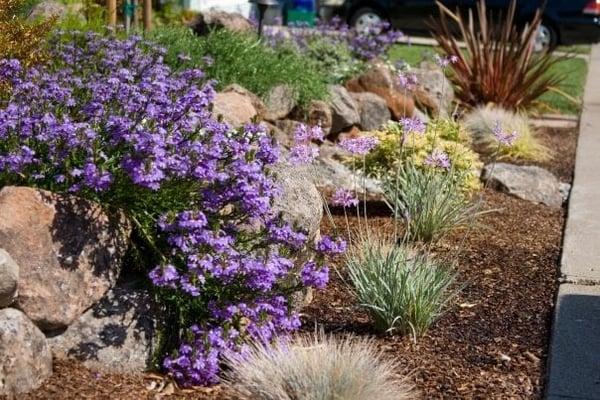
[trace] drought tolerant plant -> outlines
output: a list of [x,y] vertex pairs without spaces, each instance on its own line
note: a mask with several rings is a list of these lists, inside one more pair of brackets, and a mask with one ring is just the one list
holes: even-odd
[[[539,161],[547,160],[551,158],[551,150],[539,142],[534,130],[531,127],[526,114],[522,113],[517,113],[497,107],[487,106],[481,106],[472,110],[465,115],[463,119],[463,124],[471,136],[474,148],[481,153],[492,154],[498,150],[498,158],[506,158]],[[499,147],[493,132],[497,124],[502,125],[506,130],[519,132],[519,136],[512,146],[503,146]]]
[[402,379],[397,376],[398,365],[385,359],[382,353],[371,340],[348,337],[341,339],[321,334],[310,336],[301,336],[289,341],[277,341],[272,345],[256,344],[241,356],[230,357],[226,362],[229,369],[225,379],[225,385],[242,400],[315,400],[319,399],[370,400],[408,400],[418,397],[412,388]]
[[[265,340],[294,331],[301,324],[298,315],[290,309],[286,296],[293,291],[310,286],[320,288],[327,282],[328,272],[319,253],[301,265],[294,266],[295,255],[307,242],[306,234],[286,223],[273,211],[272,204],[279,191],[270,168],[278,161],[278,149],[261,127],[252,125],[236,130],[214,119],[210,111],[214,88],[200,69],[173,70],[163,62],[164,49],[137,36],[121,40],[90,33],[57,34],[50,43],[52,63],[27,69],[14,59],[0,61],[0,80],[11,82],[12,90],[8,98],[0,104],[0,184],[5,185],[27,185],[59,192],[73,193],[100,202],[108,211],[122,210],[134,225],[132,265],[146,270],[164,306],[166,323],[164,349],[170,351],[162,365],[172,376],[185,385],[213,384],[218,380],[221,355],[224,351],[239,351],[246,340],[257,338]],[[324,236],[314,247],[323,252],[340,250],[340,242]]]
[[213,31],[202,37],[195,36],[189,28],[177,26],[164,26],[151,31],[146,37],[164,46],[166,50],[165,59],[166,63],[174,68],[186,68],[202,66],[207,78],[217,80],[216,88],[219,89],[233,83],[237,83],[261,97],[265,97],[275,85],[286,84],[294,88],[299,104],[304,105],[315,99],[325,99],[327,92],[327,79],[324,71],[319,71],[312,63],[299,53],[274,49],[264,44],[253,34],[231,32],[224,29]]
[[397,242],[368,235],[360,241],[346,254],[346,265],[353,290],[360,305],[367,310],[374,322],[376,329],[382,332],[409,334],[416,338],[424,334],[443,312],[447,304],[456,292],[452,287],[455,280],[455,274],[450,268],[439,263],[430,255],[426,255]]
[[475,217],[480,213],[469,197],[460,187],[461,177],[455,178],[460,172],[451,168],[450,163],[446,164],[445,153],[434,151],[426,161],[434,168],[446,169],[444,173],[437,173],[429,169],[420,168],[411,161],[405,163],[397,169],[397,173],[383,181],[383,189],[388,202],[396,213],[395,217],[404,221],[405,227],[405,239],[410,242],[435,243],[445,235],[459,228],[466,227],[473,223]]
[[[561,59],[548,52],[540,54],[534,53],[534,44],[542,18],[541,10],[537,10],[532,20],[524,28],[519,29],[515,18],[516,0],[512,0],[505,18],[497,20],[492,19],[486,9],[485,0],[480,0],[477,4],[476,20],[470,10],[468,20],[459,13],[454,13],[438,1],[440,17],[432,26],[433,34],[443,52],[449,57],[456,57],[456,62],[451,65],[450,79],[454,85],[457,98],[467,106],[485,105],[491,103],[512,110],[527,108],[539,97],[561,81],[561,77],[547,71]],[[459,47],[459,42],[465,42],[466,48]],[[456,23],[459,29],[455,30],[451,23]],[[459,32],[458,37],[452,32]]]
[[[430,170],[439,174],[445,174],[445,171],[426,161],[434,149],[445,153],[453,169],[453,178],[458,179],[459,185],[464,191],[471,192],[478,190],[481,186],[479,176],[482,165],[477,153],[470,149],[470,141],[468,133],[459,123],[449,119],[438,119],[415,129],[413,119],[405,119],[399,123],[395,122],[388,123],[382,130],[373,133],[379,140],[379,145],[365,157],[364,167],[368,175],[381,179],[394,175],[398,167],[410,161],[421,169]],[[358,167],[362,167],[361,162],[355,161]]]
[[0,0],[0,59],[18,59],[22,65],[29,66],[44,61],[47,57],[47,53],[44,48],[45,40],[55,21],[54,19],[33,23],[29,23],[21,16],[22,10],[28,3],[24,0]]

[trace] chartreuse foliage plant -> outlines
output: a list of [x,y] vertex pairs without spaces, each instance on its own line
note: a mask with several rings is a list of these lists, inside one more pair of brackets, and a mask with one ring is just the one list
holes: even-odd
[[434,150],[440,154],[444,153],[448,160],[448,165],[452,166],[453,179],[458,180],[459,188],[467,192],[474,192],[481,187],[479,177],[482,164],[477,153],[470,148],[470,140],[468,132],[457,122],[449,119],[439,119],[417,128],[413,126],[413,120],[407,119],[398,123],[392,121],[381,130],[372,134],[380,140],[378,146],[365,156],[364,161],[354,160],[358,167],[364,167],[368,175],[380,178],[388,177],[394,175],[399,166],[409,162],[421,169],[444,175],[446,168],[440,168],[434,163],[426,162]]
[[408,400],[418,397],[411,386],[397,376],[397,366],[394,362],[387,360],[372,340],[347,337],[342,339],[320,334],[309,336],[301,336],[291,341],[277,341],[272,345],[257,344],[251,347],[243,357],[231,357],[227,360],[228,370],[224,384],[241,399],[282,400],[313,399],[376,400]]
[[108,210],[122,210],[133,223],[135,258],[138,268],[145,269],[164,306],[166,323],[163,368],[183,385],[211,384],[217,382],[222,352],[238,352],[248,339],[268,340],[293,331],[301,325],[298,315],[290,309],[287,298],[289,291],[310,287],[322,288],[327,282],[328,272],[319,253],[340,250],[340,242],[325,236],[316,246],[314,258],[295,266],[295,254],[306,245],[307,235],[280,219],[271,206],[279,191],[270,167],[278,162],[278,149],[261,127],[250,125],[236,131],[213,118],[210,109],[215,89],[202,70],[171,67],[164,62],[165,49],[136,35],[123,40],[89,33],[59,33],[50,42],[49,64],[27,68],[17,59],[0,60],[0,79],[12,85],[11,93],[0,105],[0,185],[25,185],[74,194],[98,201]]
[[453,288],[455,273],[448,267],[437,261],[430,255],[426,255],[392,240],[369,235],[356,243],[346,256],[346,264],[350,281],[359,304],[368,311],[378,331],[392,333],[409,334],[415,338],[422,335],[436,321],[456,292]]
[[216,89],[221,88],[233,83],[240,85],[261,97],[265,97],[275,85],[286,84],[294,89],[298,102],[302,105],[308,104],[311,100],[324,99],[327,93],[327,79],[324,72],[317,69],[311,61],[297,52],[274,49],[264,44],[253,34],[232,32],[225,29],[215,30],[202,37],[195,36],[189,28],[178,26],[164,26],[150,32],[147,37],[166,48],[165,63],[176,68],[202,67],[207,78],[216,80]]
[[[538,161],[544,161],[551,158],[551,150],[542,144],[536,135],[530,124],[526,114],[522,113],[517,113],[497,107],[487,106],[482,106],[474,109],[467,113],[463,120],[464,125],[471,136],[474,148],[478,151],[488,155],[498,152],[497,157],[501,159],[516,159]],[[518,132],[518,137],[511,146],[499,146],[497,141],[493,133],[494,129],[497,124],[503,126],[506,130]]]

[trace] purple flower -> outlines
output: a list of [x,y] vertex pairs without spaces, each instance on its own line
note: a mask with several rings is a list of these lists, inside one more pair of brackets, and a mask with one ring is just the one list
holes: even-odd
[[319,149],[311,144],[296,144],[291,148],[290,153],[289,160],[292,165],[296,165],[309,164],[313,162],[317,158],[319,154]]
[[436,63],[440,66],[440,67],[445,68],[451,64],[456,64],[454,63],[458,62],[458,58],[456,55],[452,55],[448,57],[443,57],[439,55],[436,54],[434,58]]
[[331,199],[331,203],[336,206],[349,207],[357,206],[359,202],[354,193],[346,189],[338,188],[334,193]]
[[327,284],[329,280],[329,271],[328,267],[319,267],[315,262],[311,261],[304,264],[301,271],[300,275],[302,283],[307,286],[311,286],[319,289],[323,289]]
[[323,132],[320,126],[316,125],[310,127],[304,124],[299,124],[296,128],[294,134],[296,144],[304,144],[314,140],[319,141],[323,141]]
[[416,74],[404,71],[405,72],[400,72],[398,76],[398,83],[401,88],[406,90],[408,91],[412,91],[416,89],[418,82],[418,80]]
[[339,143],[340,147],[349,152],[353,154],[360,155],[365,155],[378,145],[379,141],[376,137],[363,136],[358,138],[344,139]]
[[519,135],[517,131],[513,131],[510,133],[504,131],[499,121],[496,121],[495,125],[492,131],[493,135],[497,139],[499,143],[505,146],[512,146],[518,138]]
[[341,238],[333,239],[329,236],[325,234],[317,244],[316,248],[319,252],[327,254],[341,254],[345,252],[347,247],[347,242]]
[[435,167],[443,169],[448,169],[451,167],[451,163],[448,154],[440,149],[436,148],[430,153],[424,161],[424,164],[428,166]]
[[403,127],[403,130],[405,134],[415,133],[422,134],[426,131],[426,126],[421,119],[417,117],[412,118],[403,118],[399,121]]

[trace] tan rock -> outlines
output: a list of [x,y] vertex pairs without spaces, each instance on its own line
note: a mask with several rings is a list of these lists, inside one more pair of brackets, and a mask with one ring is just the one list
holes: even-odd
[[19,267],[6,250],[0,248],[0,308],[6,307],[12,304],[16,298],[19,275]]
[[319,125],[322,129],[325,136],[329,134],[331,130],[333,122],[332,116],[332,112],[331,108],[326,102],[317,100],[311,102],[308,108],[307,115],[309,125]]
[[26,187],[5,187],[0,192],[0,248],[5,248],[19,266],[18,296],[15,305],[43,330],[57,329],[66,327],[97,301],[114,285],[120,272],[121,262],[129,243],[130,227],[124,216],[110,217],[96,203],[69,195],[61,195]]
[[213,102],[213,113],[217,116],[222,116],[224,122],[228,123],[233,127],[239,127],[250,122],[257,116],[257,112],[252,103],[252,101],[248,96],[235,92],[234,91],[217,93]]

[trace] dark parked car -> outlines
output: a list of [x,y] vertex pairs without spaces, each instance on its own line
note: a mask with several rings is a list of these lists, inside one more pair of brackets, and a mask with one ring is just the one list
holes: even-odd
[[[321,0],[321,6],[330,6],[335,14],[341,15],[351,26],[362,28],[369,24],[385,20],[390,21],[394,27],[410,34],[428,31],[427,21],[438,13],[438,8],[434,0]],[[538,44],[553,47],[558,44],[567,44],[596,41],[600,36],[600,0],[547,0],[544,12],[544,18],[540,33]],[[524,24],[532,18],[537,8],[541,7],[544,2],[539,0],[517,0],[517,23]],[[442,3],[453,10],[457,8],[464,11],[475,7],[478,0],[443,0]],[[487,7],[491,10],[504,10],[508,8],[511,0],[486,0]]]

